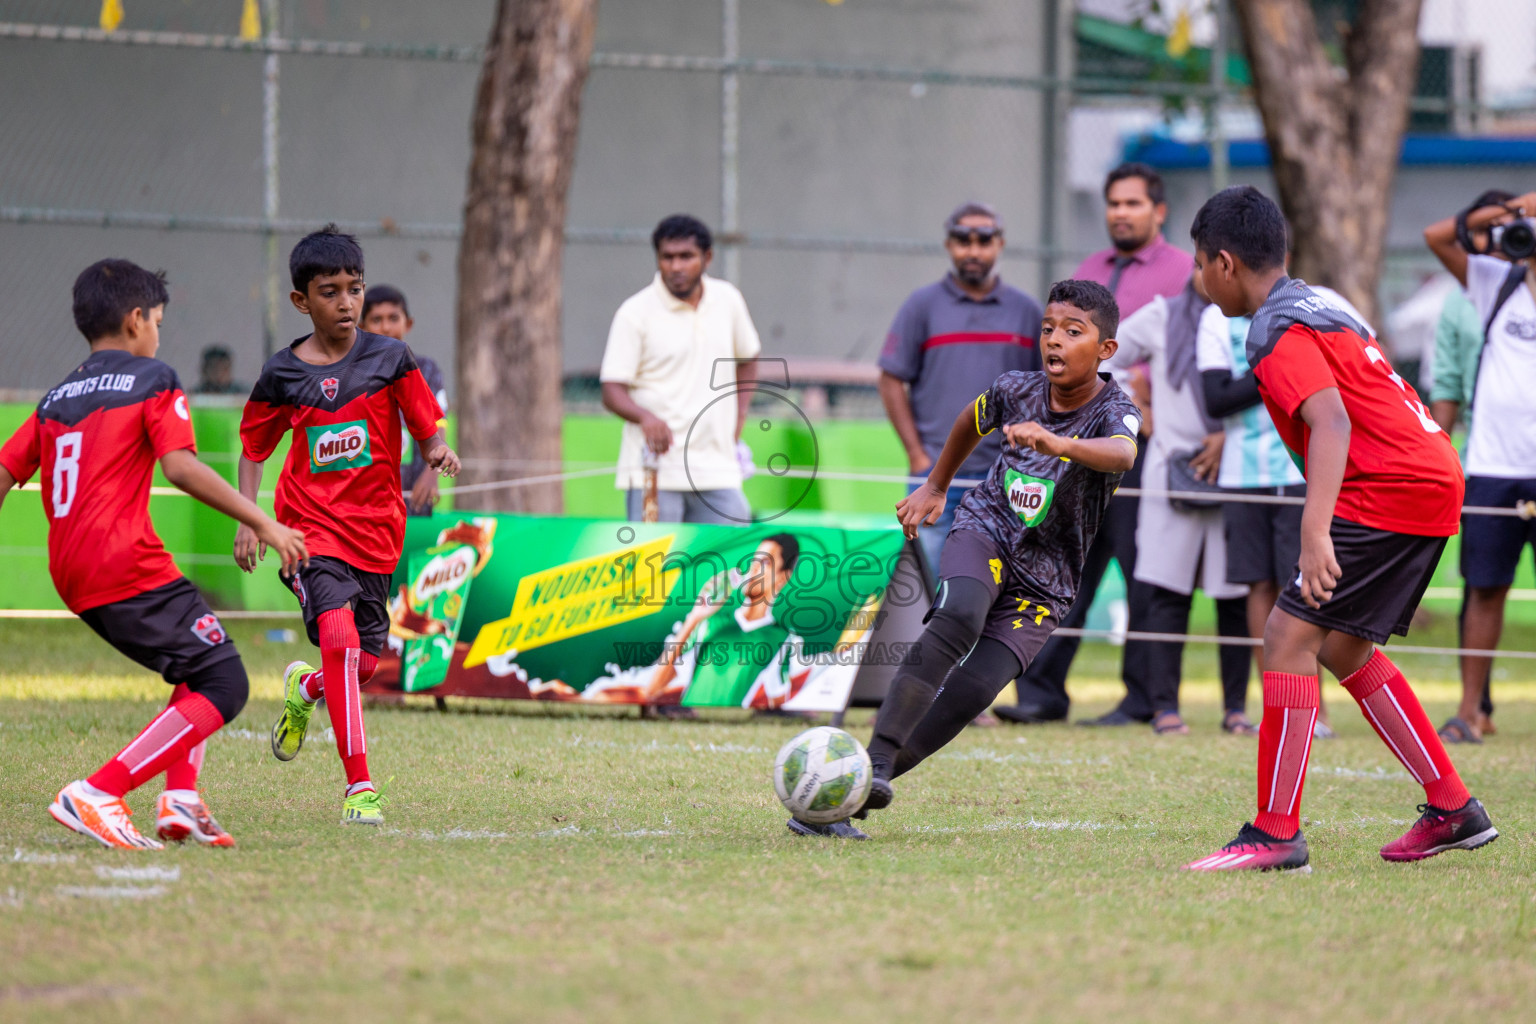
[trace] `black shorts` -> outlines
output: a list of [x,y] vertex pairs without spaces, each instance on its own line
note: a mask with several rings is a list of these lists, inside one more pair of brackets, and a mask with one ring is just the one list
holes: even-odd
[[1026,669],[1059,623],[1059,617],[1023,589],[997,544],[989,535],[975,530],[951,530],[947,536],[940,561],[939,571],[941,589],[944,580],[956,576],[964,576],[983,582],[992,597],[992,604],[980,636],[990,637],[1009,647],[1019,659],[1021,666]]
[[185,577],[121,601],[108,603],[82,612],[79,617],[112,646],[133,661],[160,674],[171,686],[188,681],[198,672],[220,662],[240,657],[236,647],[195,586]]
[[328,556],[312,556],[309,564],[291,576],[279,576],[299,600],[308,637],[315,646],[320,646],[319,618],[325,612],[348,607],[352,609],[362,651],[378,656],[386,643],[390,624],[387,606],[392,575],[358,569],[340,559]]
[[1448,538],[1408,535],[1375,529],[1337,517],[1332,520],[1330,534],[1341,575],[1332,598],[1316,610],[1307,605],[1300,593],[1299,572],[1294,573],[1277,600],[1277,608],[1305,621],[1384,645],[1391,634],[1407,636],[1409,624],[1436,569]]
[[[1223,505],[1222,514],[1227,557],[1226,581],[1235,584],[1248,584],[1269,581],[1282,583],[1295,577],[1300,555],[1300,534],[1303,505],[1230,502]],[[1290,497],[1305,497],[1306,487],[1302,484],[1281,488],[1245,488],[1232,492],[1243,495],[1282,495]]]
[[[1536,520],[1526,520],[1510,516],[1464,515],[1462,520],[1461,573],[1469,586],[1480,588],[1496,588],[1511,586],[1523,550],[1528,544],[1536,549]],[[1469,506],[1513,508],[1520,500],[1536,500],[1536,479],[1511,479],[1471,476],[1466,478],[1465,504]]]

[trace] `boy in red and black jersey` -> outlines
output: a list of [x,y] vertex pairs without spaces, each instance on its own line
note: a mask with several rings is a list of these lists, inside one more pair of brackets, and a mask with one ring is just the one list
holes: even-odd
[[[240,491],[253,500],[260,489],[264,463],[291,430],[292,444],[278,481],[275,510],[279,521],[303,532],[312,558],[304,569],[282,575],[299,600],[310,640],[321,648],[322,671],[297,661],[285,672],[285,707],[271,734],[274,754],[286,762],[298,753],[315,703],[326,694],[347,780],[342,822],[381,824],[378,794],[368,772],[359,685],[371,676],[388,634],[389,579],[402,553],[406,517],[399,474],[402,418],[430,465],[452,478],[459,470],[459,460],[443,441],[438,404],[405,343],[356,329],[364,299],[363,254],[355,239],[329,226],[302,239],[290,256],[294,306],[311,318],[315,330],[267,360],[241,418]],[[257,535],[242,529],[235,539],[235,562],[250,573],[264,550]]]
[[1246,352],[1261,394],[1281,437],[1307,477],[1300,564],[1268,620],[1265,637],[1264,715],[1260,730],[1258,815],[1220,852],[1187,865],[1195,870],[1310,869],[1299,809],[1319,699],[1319,664],[1337,676],[1373,727],[1427,794],[1421,818],[1406,834],[1380,850],[1389,861],[1419,860],[1451,849],[1476,849],[1498,835],[1481,803],[1471,798],[1414,693],[1396,666],[1377,647],[1393,634],[1404,635],[1449,537],[1457,531],[1465,485],[1456,451],[1411,387],[1397,375],[1366,328],[1284,273],[1287,227],[1277,206],[1250,186],[1221,191],[1203,206],[1192,227],[1198,271],[1208,294],[1227,316],[1252,316]]
[[41,469],[43,506],[49,522],[49,565],[57,590],[69,608],[123,654],[158,673],[174,688],[169,705],[128,745],[90,777],[65,786],[49,809],[57,821],[114,848],[158,849],[161,845],[137,832],[123,796],[163,772],[167,788],[157,803],[159,837],[228,847],[234,841],[213,821],[196,789],[206,737],[235,717],[247,700],[248,680],[237,650],[194,586],[183,576],[155,533],[147,507],[155,461],[173,485],[235,519],[280,553],[285,566],[297,568],[306,555],[302,535],[279,525],[198,460],[186,397],[173,369],[154,359],[167,292],[163,278],[124,260],[103,260],[81,272],[74,285],[74,320],[91,345],[91,355],[45,398],[0,451],[0,497]]

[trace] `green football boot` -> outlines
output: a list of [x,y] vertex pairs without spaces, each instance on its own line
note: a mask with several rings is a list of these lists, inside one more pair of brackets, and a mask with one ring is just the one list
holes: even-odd
[[281,761],[291,761],[301,749],[312,714],[316,705],[304,700],[300,688],[300,680],[306,675],[315,671],[314,667],[302,661],[294,661],[287,666],[284,677],[284,710],[273,727],[271,734],[271,746],[274,756]]
[[382,825],[384,819],[381,806],[383,798],[378,792],[371,790],[364,790],[345,798],[341,820],[342,824]]

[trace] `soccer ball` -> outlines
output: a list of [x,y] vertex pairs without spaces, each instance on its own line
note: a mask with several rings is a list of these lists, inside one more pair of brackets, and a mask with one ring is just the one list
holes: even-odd
[[785,744],[778,753],[774,768],[774,787],[779,798],[795,819],[814,824],[827,824],[847,818],[863,804],[871,787],[872,773],[870,758],[858,740],[848,733],[835,727],[823,726],[807,730]]

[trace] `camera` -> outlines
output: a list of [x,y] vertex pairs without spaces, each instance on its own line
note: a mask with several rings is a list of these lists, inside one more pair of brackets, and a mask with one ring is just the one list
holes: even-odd
[[1489,247],[1491,251],[1498,251],[1510,259],[1516,261],[1524,260],[1536,253],[1536,220],[1524,218],[1506,225],[1493,227],[1490,231]]

